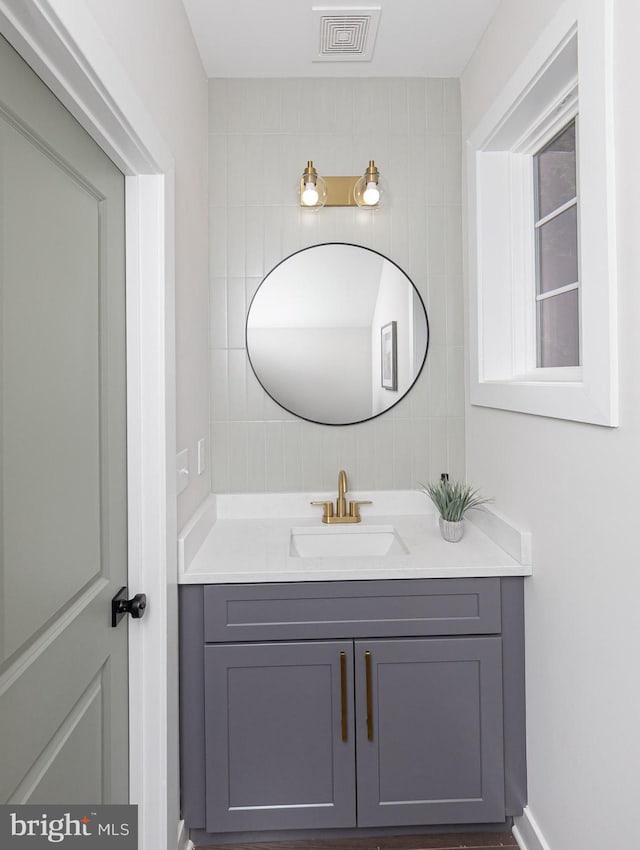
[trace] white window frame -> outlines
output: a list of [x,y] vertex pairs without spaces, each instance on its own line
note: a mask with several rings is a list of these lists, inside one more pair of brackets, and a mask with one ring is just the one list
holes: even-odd
[[[582,380],[582,342],[583,336],[581,316],[581,303],[582,273],[580,257],[580,175],[578,166],[579,130],[578,93],[577,86],[567,95],[562,97],[562,106],[555,106],[552,121],[546,120],[537,128],[527,143],[526,153],[523,153],[528,171],[526,178],[531,193],[525,197],[528,234],[532,244],[527,252],[530,257],[533,252],[533,264],[527,275],[531,281],[531,286],[527,290],[526,303],[527,315],[525,319],[533,328],[527,332],[528,346],[523,353],[526,358],[523,373],[524,378],[530,380],[559,380],[576,382]],[[545,293],[541,298],[553,297],[563,291],[577,289],[579,300],[579,365],[574,367],[542,367],[537,366],[539,350],[539,336],[537,303],[539,299],[537,293],[536,250],[537,252],[535,229],[573,205],[577,206],[578,222],[578,281],[567,286]],[[535,207],[536,199],[534,157],[561,131],[569,125],[574,120],[576,127],[576,197],[550,213],[537,223],[535,217]]]
[[[582,363],[582,329],[580,321],[581,278],[580,259],[580,184],[577,164],[580,124],[578,117],[576,97],[575,107],[566,117],[559,130],[554,125],[553,132],[547,132],[544,138],[538,140],[531,156],[531,174],[534,184],[532,201],[533,217],[533,237],[536,248],[536,258],[534,304],[536,333],[535,334],[535,362],[533,368],[538,379],[542,379],[550,367],[539,368],[538,364],[542,353],[541,326],[541,302],[554,298],[567,292],[576,292],[578,299],[578,362],[575,366],[574,380],[580,380],[582,376],[580,367]],[[575,139],[575,165],[576,191],[575,195],[538,219],[536,213],[536,209],[539,199],[536,187],[536,158],[553,139],[566,131],[572,123],[574,127]],[[577,226],[576,235],[577,276],[575,281],[543,292],[539,291],[542,280],[542,275],[539,245],[540,233],[542,227],[575,207]]]
[[[618,425],[617,356],[617,322],[614,223],[615,219],[611,40],[612,30],[611,0],[570,0],[563,5],[494,104],[467,139],[470,368],[470,400],[472,404],[609,426]],[[577,114],[580,126],[577,152],[579,211],[580,321],[581,366],[562,368],[537,368],[536,350],[535,267],[533,155]]]

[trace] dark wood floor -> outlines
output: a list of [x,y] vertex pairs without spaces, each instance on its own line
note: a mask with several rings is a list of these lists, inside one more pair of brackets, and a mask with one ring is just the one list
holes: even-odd
[[198,845],[197,850],[464,850],[495,850],[495,848],[518,848],[517,843],[510,832],[464,833],[441,835],[382,837],[345,839],[290,841],[247,844],[217,845]]

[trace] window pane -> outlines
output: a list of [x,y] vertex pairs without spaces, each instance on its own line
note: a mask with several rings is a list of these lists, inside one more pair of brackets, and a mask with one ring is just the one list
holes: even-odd
[[538,367],[563,367],[580,365],[579,358],[579,302],[577,289],[551,297],[538,302],[539,318],[539,342]]
[[538,247],[538,290],[540,294],[578,281],[577,232],[577,207],[573,206],[567,210],[540,227],[537,231]]
[[536,216],[538,220],[542,218],[576,196],[576,153],[575,120],[565,130],[554,139],[535,156],[537,175],[537,205]]

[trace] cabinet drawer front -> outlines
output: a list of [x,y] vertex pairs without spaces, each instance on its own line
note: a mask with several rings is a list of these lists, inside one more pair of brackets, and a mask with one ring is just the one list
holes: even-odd
[[211,585],[204,588],[204,630],[206,642],[394,636],[420,636],[499,633],[501,626],[499,577],[473,579],[427,579],[236,585]]

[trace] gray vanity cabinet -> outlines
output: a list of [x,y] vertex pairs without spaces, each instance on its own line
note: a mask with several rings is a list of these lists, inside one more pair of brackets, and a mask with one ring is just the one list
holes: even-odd
[[280,831],[497,823],[522,811],[526,791],[524,745],[524,664],[522,579],[484,578],[194,586],[181,588],[182,815],[190,829],[201,830],[200,840],[229,833]]

